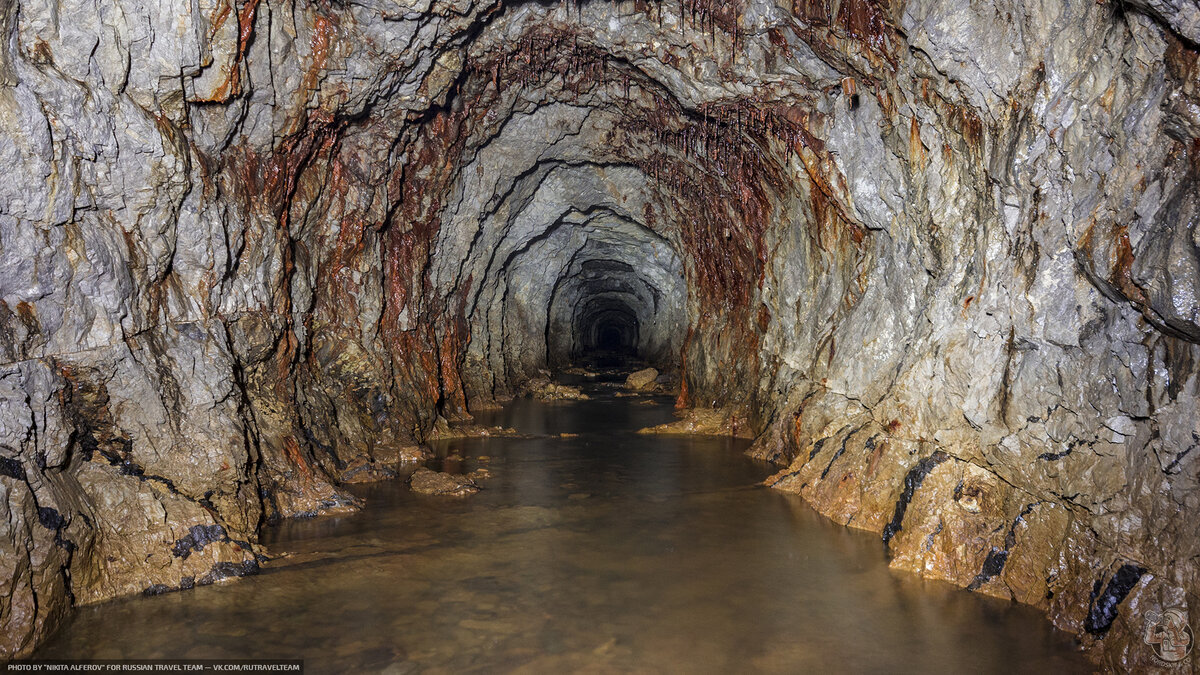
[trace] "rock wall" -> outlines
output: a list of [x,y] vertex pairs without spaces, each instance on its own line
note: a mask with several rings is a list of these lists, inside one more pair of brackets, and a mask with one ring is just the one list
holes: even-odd
[[389,467],[443,417],[453,422],[511,396],[613,330],[655,366],[682,374],[680,405],[713,408],[760,435],[753,452],[788,466],[769,482],[802,495],[834,520],[881,533],[897,567],[1041,607],[1115,668],[1153,665],[1140,633],[1148,612],[1197,606],[1200,308],[1197,180],[1200,175],[1200,8],[1192,1],[957,4],[946,0],[638,1],[365,0],[357,3],[202,0],[185,11],[127,0],[0,0],[0,162],[16,180],[0,181],[0,491],[2,655],[27,653],[73,606],[131,592],[160,592],[252,572],[265,554],[254,535],[263,520],[354,509],[339,483],[389,475]]

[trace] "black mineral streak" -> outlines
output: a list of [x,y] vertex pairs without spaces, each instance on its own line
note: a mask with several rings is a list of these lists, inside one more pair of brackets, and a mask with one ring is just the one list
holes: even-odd
[[1016,528],[1039,502],[1034,502],[1026,505],[1023,509],[1014,519],[1005,537],[1004,548],[1000,549],[993,547],[983,564],[981,571],[968,586],[968,590],[976,590],[989,580],[1002,572],[1012,549],[1016,542]]
[[4,475],[19,480],[26,481],[26,475],[22,464],[17,460],[5,457],[0,457],[0,475]]
[[193,525],[189,530],[189,534],[177,540],[173,545],[172,552],[175,557],[185,559],[194,551],[198,552],[203,550],[209,543],[230,541],[223,526],[217,525]]
[[950,457],[944,452],[939,450],[927,457],[920,460],[906,475],[904,481],[904,489],[895,507],[893,518],[883,530],[882,539],[886,546],[902,527],[902,523],[908,506],[915,492],[921,485],[928,474],[937,466],[945,461]]
[[1113,574],[1103,592],[1099,591],[1103,579],[1096,580],[1091,596],[1091,601],[1084,628],[1087,632],[1096,635],[1104,635],[1110,628],[1118,615],[1118,607],[1147,570],[1137,564],[1125,563]]

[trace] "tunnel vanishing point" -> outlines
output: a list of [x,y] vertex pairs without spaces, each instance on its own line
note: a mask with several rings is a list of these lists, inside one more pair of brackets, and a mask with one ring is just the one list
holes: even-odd
[[880,535],[895,567],[1039,608],[1111,669],[1152,667],[1142,635],[1147,616],[1177,607],[1200,620],[1200,6],[1193,0],[1095,0],[1059,2],[924,0],[197,0],[188,4],[120,0],[0,0],[0,658],[27,654],[76,607],[127,594],[180,589],[255,572],[263,561],[255,533],[262,522],[358,509],[343,483],[384,478],[439,428],[463,423],[597,349],[621,352],[679,377],[679,413],[717,421],[699,431],[753,436],[752,455],[779,464],[768,485],[799,494],[831,520]]

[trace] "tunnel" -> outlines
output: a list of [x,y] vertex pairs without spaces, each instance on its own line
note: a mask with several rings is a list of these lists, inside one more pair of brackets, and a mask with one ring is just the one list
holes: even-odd
[[[0,411],[0,659],[280,657],[322,673],[396,669],[569,671],[1013,668],[1034,670],[1200,668],[1190,641],[1200,605],[1200,189],[1200,10],[1189,0],[1035,4],[1004,0],[421,0],[216,0],[148,5],[127,0],[0,0]],[[879,649],[846,652],[821,635],[865,622],[915,630],[879,632]],[[204,630],[185,632],[184,607],[203,619]],[[987,629],[990,600],[1008,602]]]

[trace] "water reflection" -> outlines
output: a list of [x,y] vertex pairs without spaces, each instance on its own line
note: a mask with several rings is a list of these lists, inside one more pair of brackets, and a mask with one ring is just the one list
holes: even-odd
[[440,454],[462,454],[461,470],[487,467],[494,474],[480,494],[463,499],[416,496],[398,482],[361,487],[369,508],[350,516],[287,523],[263,534],[273,552],[290,554],[259,576],[217,587],[84,608],[38,657],[303,657],[310,672],[746,672],[858,671],[927,672],[1042,670],[1069,672],[1087,669],[1067,637],[1054,632],[1035,611],[888,571],[879,538],[835,526],[792,497],[756,486],[770,468],[741,456],[742,445],[728,439],[640,437],[631,430],[671,420],[670,399],[651,405],[612,397],[596,384],[594,400],[560,405],[521,401],[483,421],[516,428],[537,438],[464,440],[443,445]]

